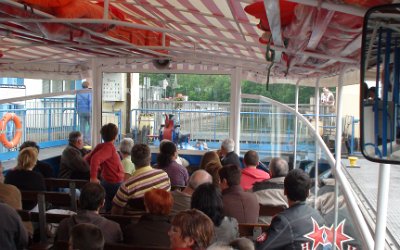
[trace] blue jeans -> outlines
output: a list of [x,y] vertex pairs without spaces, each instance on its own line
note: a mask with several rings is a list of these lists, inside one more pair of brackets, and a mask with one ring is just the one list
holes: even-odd
[[105,200],[105,208],[106,212],[110,212],[112,207],[112,201],[118,190],[121,183],[109,183],[103,180],[102,179],[101,184],[104,188],[106,193]]
[[82,113],[78,113],[79,115],[79,127],[80,131],[83,136],[83,138],[84,142],[90,145],[91,145],[90,125],[91,119],[91,114],[89,113],[84,112]]

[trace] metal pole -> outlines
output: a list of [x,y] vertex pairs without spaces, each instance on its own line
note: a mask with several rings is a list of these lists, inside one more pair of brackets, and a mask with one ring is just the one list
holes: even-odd
[[241,97],[241,89],[242,69],[240,68],[236,68],[231,76],[231,94],[230,103],[231,107],[230,114],[230,138],[234,139],[235,145],[235,153],[240,154],[240,119]]
[[[337,91],[337,111],[336,118],[335,153],[335,163],[333,172],[336,178],[336,173],[341,170],[341,148],[342,142],[341,144],[342,138],[342,110],[343,104],[342,106],[343,86],[343,79],[345,72],[345,68],[342,68],[339,75]],[[336,229],[338,224],[338,212],[339,208],[338,204],[339,188],[339,182],[335,179],[335,196],[334,203],[335,207],[334,220],[334,227],[333,244],[335,244],[337,235]]]
[[375,234],[375,245],[374,250],[383,250],[385,246],[386,227],[387,221],[387,214],[388,202],[389,192],[390,172],[391,164],[380,164],[379,171],[378,197],[377,202],[377,220]]
[[[297,157],[297,153],[298,129],[298,120],[297,116],[295,116],[294,127],[294,151],[293,168],[295,169],[297,164],[297,160],[296,162]],[[299,84],[301,80],[299,79],[296,84],[295,101],[295,109],[296,113],[298,112],[299,98]]]
[[[315,93],[315,128],[316,134],[315,132],[315,137],[318,137],[319,135],[319,110],[320,100],[319,93],[320,81],[320,77],[318,77],[316,82]],[[315,169],[314,174],[315,172],[314,180],[315,178],[315,184],[314,182],[315,188],[314,187],[315,192],[314,194],[316,198],[317,197],[318,189],[318,163],[318,152],[319,146],[317,140],[315,140]],[[317,198],[314,201],[314,207],[316,207]]]
[[91,125],[92,125],[91,129],[92,145],[94,146],[101,142],[100,134],[97,132],[101,130],[102,122],[102,82],[103,80],[101,68],[96,59],[91,59],[92,82],[93,89],[92,96],[92,110]]

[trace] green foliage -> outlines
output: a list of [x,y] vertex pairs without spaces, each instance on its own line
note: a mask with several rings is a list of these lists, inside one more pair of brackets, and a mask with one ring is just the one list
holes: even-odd
[[[230,75],[208,75],[178,74],[177,77],[177,83],[174,83],[175,79],[175,74],[153,74],[148,73],[144,74],[140,74],[140,84],[142,85],[144,76],[151,78],[151,86],[161,86],[162,80],[167,79],[169,83],[166,91],[168,97],[175,97],[176,93],[181,93],[188,96],[190,101],[212,101],[229,102],[230,98]],[[242,93],[262,95],[284,103],[295,103],[295,85],[283,84],[270,84],[268,91],[265,84],[260,84],[249,81],[242,81]],[[310,87],[300,87],[299,103],[308,104],[310,97],[314,96],[314,88]]]

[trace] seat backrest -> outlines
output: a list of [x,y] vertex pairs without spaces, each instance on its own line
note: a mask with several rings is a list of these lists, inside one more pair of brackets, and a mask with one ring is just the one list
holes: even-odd
[[49,189],[47,190],[52,190],[58,188],[69,188],[71,182],[75,183],[75,187],[79,189],[83,187],[84,185],[88,183],[88,181],[87,180],[71,179],[53,178],[47,178],[45,179],[46,187]]
[[283,206],[276,206],[266,205],[260,204],[259,216],[267,216],[271,217],[274,216],[279,213],[283,211],[286,208]]
[[[270,224],[256,223],[240,223],[238,224],[239,228],[239,233],[240,237],[251,237],[255,236],[258,237],[261,232],[265,232],[268,229],[269,225]],[[257,235],[254,235],[255,234]]]
[[135,216],[125,215],[118,215],[106,214],[102,214],[102,216],[108,219],[118,223],[120,225],[121,229],[124,229],[127,225],[131,223],[135,223],[138,221],[142,214],[140,215]]

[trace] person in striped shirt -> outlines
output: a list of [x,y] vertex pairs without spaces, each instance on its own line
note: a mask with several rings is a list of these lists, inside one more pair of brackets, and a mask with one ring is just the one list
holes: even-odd
[[132,148],[131,157],[136,169],[132,176],[123,183],[119,188],[113,200],[113,206],[111,212],[113,214],[122,214],[129,213],[129,205],[131,200],[143,199],[145,193],[150,190],[155,188],[162,189],[169,191],[171,187],[170,180],[166,172],[160,169],[155,169],[150,166],[151,156],[150,148],[144,144],[137,144]]

